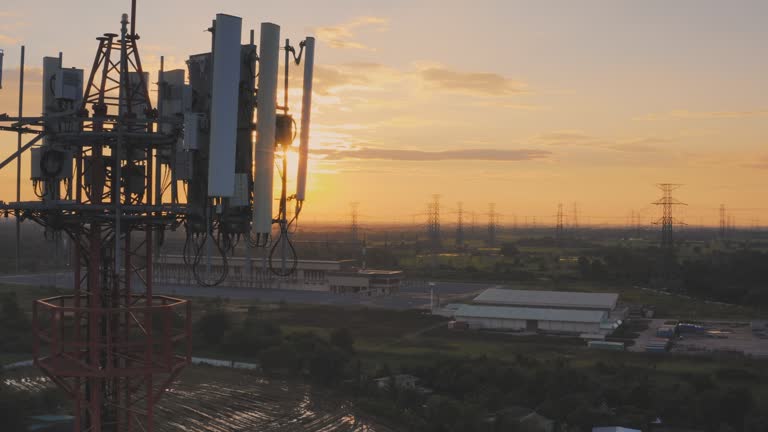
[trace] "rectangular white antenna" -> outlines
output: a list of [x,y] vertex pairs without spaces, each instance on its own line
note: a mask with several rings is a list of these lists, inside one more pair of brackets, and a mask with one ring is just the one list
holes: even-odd
[[235,182],[235,158],[240,70],[241,30],[242,18],[217,13],[214,34],[212,93],[211,98],[208,197],[230,197],[234,194]]
[[312,94],[313,74],[314,52],[315,39],[308,36],[304,42],[304,65],[303,88],[301,123],[297,187],[296,197],[299,202],[304,201],[306,193],[308,154]]
[[271,232],[272,218],[275,137],[276,129],[276,103],[280,42],[280,27],[271,23],[262,23],[259,48],[259,66],[257,104],[257,137],[254,156],[255,162],[253,231],[258,234],[267,234]]

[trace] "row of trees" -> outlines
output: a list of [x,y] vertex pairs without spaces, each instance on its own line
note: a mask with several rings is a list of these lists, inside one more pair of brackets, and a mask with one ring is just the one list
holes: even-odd
[[710,432],[735,431],[756,432],[768,429],[768,418],[758,405],[746,384],[723,383],[717,376],[690,374],[671,377],[619,363],[608,365],[601,362],[590,368],[575,368],[562,359],[544,364],[522,356],[515,362],[509,363],[483,357],[470,359],[445,359],[405,370],[421,378],[422,383],[433,390],[433,395],[406,390],[389,390],[377,399],[365,398],[362,406],[381,415],[398,411],[408,431],[453,432],[472,430],[510,431],[539,430],[521,422],[522,414],[532,411],[553,421],[557,431],[588,431],[596,425],[620,425],[648,430],[651,423],[661,420],[667,425],[699,429]]
[[510,431],[523,430],[518,413],[522,409],[535,410],[538,414],[554,421],[562,431],[588,431],[595,425],[619,424],[644,429],[658,418],[671,425],[700,428],[709,431],[760,431],[768,429],[768,419],[750,389],[766,377],[734,369],[723,369],[712,375],[691,373],[672,376],[654,371],[650,356],[648,367],[637,367],[620,363],[598,363],[592,367],[572,366],[565,357],[543,362],[520,354],[512,363],[486,357],[470,358],[441,358],[416,362],[411,366],[401,366],[400,372],[416,376],[428,391],[398,389],[393,380],[386,390],[382,390],[369,378],[393,376],[395,372],[385,365],[369,377],[364,376],[366,368],[354,348],[354,339],[348,330],[336,329],[325,338],[313,333],[283,334],[279,326],[259,319],[253,313],[238,323],[224,309],[209,312],[198,321],[195,330],[201,339],[227,353],[258,360],[265,372],[305,376],[320,385],[343,391],[365,411],[396,423],[399,429],[417,432],[454,432],[471,430]]
[[272,373],[302,374],[324,385],[329,385],[343,379],[354,356],[353,337],[347,329],[335,329],[327,339],[310,332],[294,333],[285,336],[280,327],[272,321],[257,318],[257,311],[252,311],[244,320],[237,322],[231,313],[223,309],[213,309],[204,314],[195,324],[193,339],[199,348],[204,348],[203,352],[218,353],[245,359],[257,360],[265,371]]
[[[768,253],[757,250],[743,249],[735,251],[714,251],[707,253],[701,251],[693,256],[677,260],[671,273],[682,281],[682,288],[690,294],[704,298],[731,303],[737,303],[755,306],[768,306]],[[581,277],[590,280],[618,280],[636,283],[647,283],[660,271],[662,254],[658,248],[634,249],[612,247],[593,250],[578,258],[578,266]]]

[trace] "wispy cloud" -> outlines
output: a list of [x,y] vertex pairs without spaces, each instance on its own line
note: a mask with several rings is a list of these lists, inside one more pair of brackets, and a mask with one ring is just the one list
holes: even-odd
[[316,67],[315,80],[316,93],[323,95],[331,94],[343,88],[352,88],[368,90],[386,91],[388,87],[394,84],[403,83],[399,88],[414,91],[426,88],[430,93],[437,92],[459,93],[470,96],[478,96],[484,99],[475,102],[483,105],[509,109],[533,111],[546,108],[516,103],[509,98],[526,91],[526,84],[492,72],[468,72],[456,70],[440,65],[425,66],[417,64],[408,69],[400,69],[373,62],[358,62],[335,65],[321,65]]
[[544,133],[538,136],[539,140],[555,144],[566,144],[572,142],[577,142],[592,141],[596,138],[581,131],[575,130],[563,130],[561,131],[556,131]]
[[623,139],[611,139],[594,136],[578,130],[563,130],[544,133],[536,137],[535,141],[543,144],[557,146],[572,146],[587,147],[617,151],[624,152],[652,152],[660,150],[660,146],[672,143],[672,140],[664,137],[647,137]]
[[726,119],[743,118],[764,116],[768,116],[768,109],[762,109],[760,110],[730,111],[700,111],[678,110],[674,110],[662,113],[654,113],[635,118],[638,120],[645,120],[649,121],[673,119]]
[[[350,65],[335,66],[319,65],[315,67],[314,84],[313,82],[315,92],[322,95],[328,95],[341,88],[351,86],[364,86],[371,83],[371,79],[370,74],[366,74],[361,68]],[[384,65],[372,64],[367,68],[383,68]]]
[[460,160],[505,161],[522,161],[548,158],[552,153],[546,150],[528,149],[477,149],[434,151],[428,151],[405,149],[388,149],[368,147],[359,147],[350,149],[321,149],[313,150],[313,154],[323,156],[325,160],[358,159],[371,159],[405,161],[437,161]]
[[428,88],[487,96],[507,96],[524,92],[527,87],[524,83],[507,78],[497,73],[460,71],[443,66],[430,66],[419,69],[418,75]]
[[374,30],[381,31],[388,29],[389,20],[386,18],[370,16],[361,16],[353,19],[345,23],[333,26],[318,27],[314,31],[319,41],[326,43],[332,48],[345,49],[352,49],[375,50],[373,49],[356,40],[356,35],[358,30],[366,28],[373,28]]

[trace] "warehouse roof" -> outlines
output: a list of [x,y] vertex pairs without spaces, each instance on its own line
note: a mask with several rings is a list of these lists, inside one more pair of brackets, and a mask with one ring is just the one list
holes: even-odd
[[557,309],[547,309],[523,307],[495,306],[475,305],[465,304],[460,306],[454,315],[456,319],[470,318],[506,319],[572,322],[600,323],[605,317],[606,313],[602,311]]
[[511,305],[537,307],[585,308],[604,309],[614,309],[618,298],[618,294],[612,293],[594,293],[527,290],[515,290],[495,288],[489,288],[475,298],[473,303],[484,304]]

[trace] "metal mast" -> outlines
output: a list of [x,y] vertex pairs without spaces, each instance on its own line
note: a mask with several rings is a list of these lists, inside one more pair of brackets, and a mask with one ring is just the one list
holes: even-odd
[[674,225],[684,225],[682,222],[673,217],[673,210],[675,206],[687,205],[672,197],[672,192],[683,185],[677,184],[664,183],[656,185],[663,193],[662,199],[653,202],[654,205],[661,206],[662,210],[662,217],[653,223],[661,226],[661,241],[663,272],[665,278],[670,280],[675,264],[675,249],[673,229]]
[[[35,136],[1,164],[0,169],[29,149],[40,161],[32,180],[40,201],[0,203],[0,211],[34,221],[56,235],[66,233],[73,242],[73,293],[35,301],[33,311],[34,363],[73,399],[76,431],[153,431],[154,406],[172,381],[190,361],[190,305],[184,300],[153,294],[153,230],[179,225],[184,216],[182,207],[161,204],[153,189],[160,179],[153,168],[161,162],[157,154],[173,147],[179,138],[178,133],[165,134],[158,132],[161,121],[150,103],[147,78],[141,66],[134,20],[123,14],[120,34],[108,33],[101,37],[84,92],[81,70],[61,68],[61,59],[44,58],[44,69],[52,74],[44,76],[44,116],[0,119],[11,124],[0,129]],[[135,0],[130,15],[136,17]]]
[[684,224],[673,217],[673,208],[676,206],[688,205],[672,197],[672,192],[683,185],[664,183],[656,186],[661,190],[663,194],[662,198],[652,203],[653,204],[662,207],[662,217],[653,223],[662,226],[661,237],[661,248],[667,250],[674,250],[674,243],[673,226]]
[[719,208],[719,214],[720,218],[719,225],[719,236],[722,241],[726,240],[727,236],[727,230],[726,209],[724,204],[721,204]]
[[564,239],[564,221],[563,204],[559,202],[556,216],[555,237],[557,244],[561,245]]
[[432,248],[436,250],[441,248],[440,209],[440,195],[435,194],[432,201],[427,206],[427,235]]
[[350,233],[352,241],[358,241],[359,237],[359,230],[358,219],[359,215],[358,211],[359,207],[359,202],[354,202],[350,204],[351,208],[351,214]]
[[455,243],[458,248],[463,248],[465,240],[464,225],[464,216],[463,203],[459,202],[457,205],[457,222]]
[[579,207],[577,202],[573,202],[572,209],[571,221],[570,225],[572,237],[576,237],[576,233],[579,228]]
[[498,215],[496,212],[496,203],[490,203],[489,206],[488,218],[487,231],[487,239],[486,241],[488,246],[492,247],[496,245],[497,236],[498,232]]

